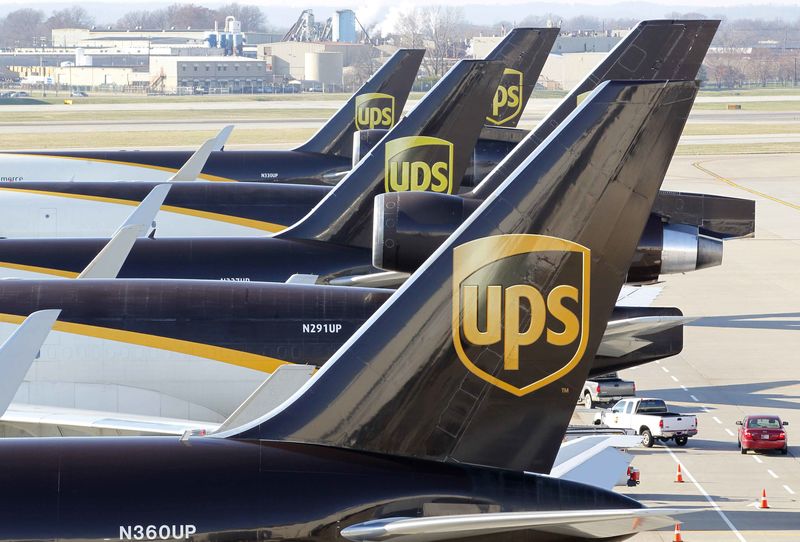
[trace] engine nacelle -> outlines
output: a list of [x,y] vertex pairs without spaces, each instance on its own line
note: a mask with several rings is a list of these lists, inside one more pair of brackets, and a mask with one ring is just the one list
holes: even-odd
[[651,214],[638,246],[635,256],[628,273],[628,283],[647,283],[657,281],[660,275],[688,272],[720,265],[723,257],[723,243],[720,239],[700,234],[697,226],[664,223],[659,215]]
[[352,165],[353,169],[363,157],[367,155],[388,132],[388,129],[381,129],[376,128],[372,129],[360,130],[353,133]]
[[375,198],[373,232],[373,265],[378,268],[409,273],[414,272],[464,221],[480,204],[480,201],[453,195],[429,192],[394,192],[379,195]]
[[[397,192],[379,195],[375,198],[373,236],[373,265],[381,269],[412,273],[449,237],[482,202],[478,200],[454,195],[425,192]],[[628,274],[628,283],[649,283],[657,281],[660,275],[686,272],[721,265],[724,244],[718,239],[700,234],[697,226],[665,223],[659,215],[651,214],[639,244]]]

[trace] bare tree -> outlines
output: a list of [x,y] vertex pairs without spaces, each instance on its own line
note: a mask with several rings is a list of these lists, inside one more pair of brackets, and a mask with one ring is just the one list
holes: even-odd
[[38,10],[27,8],[23,8],[9,13],[0,23],[0,44],[5,47],[27,47],[38,44],[38,38],[46,31],[43,27],[44,17],[44,13]]
[[90,28],[95,24],[95,20],[83,7],[77,6],[70,7],[55,11],[51,15],[45,22],[45,26],[49,29],[58,28]]

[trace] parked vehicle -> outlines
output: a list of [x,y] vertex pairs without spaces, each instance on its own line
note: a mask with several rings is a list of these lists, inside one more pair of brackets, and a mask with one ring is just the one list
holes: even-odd
[[786,429],[788,422],[782,421],[777,415],[748,415],[736,423],[739,427],[737,436],[738,446],[743,454],[747,454],[748,450],[778,450],[785,456],[788,452],[788,441]]
[[72,91],[70,95],[72,97],[88,97],[88,93],[87,93],[83,91]]
[[586,408],[591,409],[597,404],[612,404],[622,399],[635,396],[635,382],[621,379],[616,372],[594,378],[585,382],[581,396],[582,403]]
[[673,439],[678,446],[686,445],[689,437],[696,435],[698,431],[698,424],[696,416],[669,412],[664,400],[651,398],[633,398],[619,401],[609,410],[605,410],[599,413],[595,417],[594,423],[606,425],[611,428],[618,428],[631,429],[641,436],[643,444],[648,447],[652,447],[656,440],[664,442]]

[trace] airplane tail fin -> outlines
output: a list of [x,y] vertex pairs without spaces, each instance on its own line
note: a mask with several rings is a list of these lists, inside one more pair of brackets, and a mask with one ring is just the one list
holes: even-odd
[[716,20],[646,20],[641,22],[621,41],[613,49],[584,80],[575,87],[515,148],[511,153],[476,186],[471,195],[482,200],[492,192],[575,110],[584,96],[605,81],[616,80],[644,81],[649,80],[695,80],[708,49],[721,21]]
[[378,144],[300,221],[275,236],[281,238],[294,238],[316,240],[364,248],[371,248],[373,199],[378,193],[400,191],[430,191],[444,193],[457,193],[460,181],[469,163],[493,94],[501,77],[503,66],[498,61],[464,60],[456,64],[426,95],[408,115],[382,138]]
[[306,442],[375,452],[545,473],[549,472],[619,293],[638,241],[698,90],[695,82],[611,82],[601,85],[539,149],[526,160],[292,398],[257,421],[225,436]]
[[334,115],[313,136],[295,150],[347,157],[350,157],[352,150],[352,134],[358,130],[369,128],[391,128],[399,120],[424,56],[424,49],[399,49]]
[[559,32],[559,28],[515,28],[486,56],[486,60],[499,60],[504,62],[505,67],[502,79],[493,98],[490,114],[486,118],[486,124],[491,126],[516,127],[527,104]]

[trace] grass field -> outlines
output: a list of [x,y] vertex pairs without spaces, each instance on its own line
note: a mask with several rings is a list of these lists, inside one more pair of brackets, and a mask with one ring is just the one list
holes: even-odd
[[[800,111],[800,101],[788,101],[773,101],[751,102],[743,102],[739,103],[742,111],[776,111],[795,112]],[[727,110],[728,103],[738,103],[733,99],[729,102],[722,102],[710,103],[696,102],[693,106],[693,110]],[[733,115],[737,111],[731,111]]]
[[[204,141],[218,134],[214,130],[198,130],[196,131],[176,131],[79,133],[26,134],[0,133],[0,150],[21,150],[79,148],[126,148],[184,146],[198,146]],[[252,129],[238,129],[233,132],[228,142],[229,145],[272,145],[288,148],[303,142],[314,133],[314,129],[295,129],[290,128],[278,130]]]
[[36,111],[14,111],[2,113],[0,125],[11,123],[33,123],[42,122],[69,123],[115,121],[135,122],[158,121],[185,121],[198,122],[206,120],[279,120],[296,119],[301,120],[318,119],[322,121],[328,119],[335,113],[336,109],[207,109],[197,110],[187,109],[165,110],[143,110],[77,111],[51,110],[43,108]]
[[800,142],[780,142],[776,143],[755,143],[739,144],[735,143],[727,144],[709,144],[687,145],[678,145],[676,155],[725,155],[748,154],[768,154],[791,153],[800,153]]
[[683,135],[702,135],[706,136],[719,135],[745,135],[768,134],[793,134],[800,133],[800,123],[774,124],[742,123],[721,123],[717,124],[711,123],[692,123],[691,121],[685,125]]

